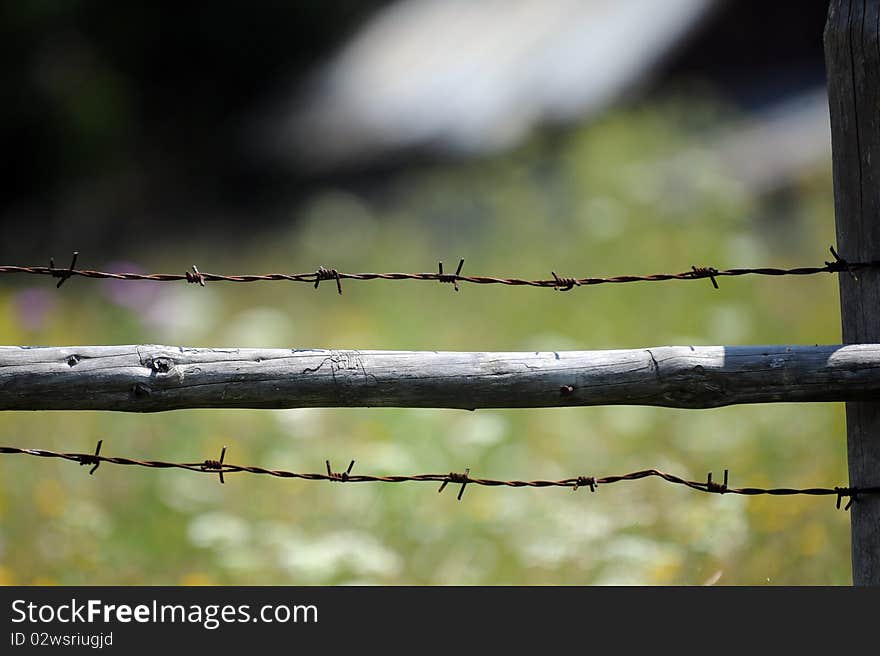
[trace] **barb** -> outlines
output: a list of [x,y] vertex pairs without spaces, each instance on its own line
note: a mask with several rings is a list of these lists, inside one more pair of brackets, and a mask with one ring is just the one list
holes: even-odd
[[205,287],[205,276],[200,272],[195,264],[192,267],[192,272],[185,272],[185,278],[188,283],[198,283],[200,286]]
[[48,267],[0,265],[0,274],[14,274],[47,275],[60,279],[57,288],[72,276],[101,279],[164,282],[184,281],[205,286],[206,282],[234,282],[245,283],[265,281],[283,281],[313,284],[317,288],[322,280],[336,280],[338,294],[342,293],[341,280],[373,281],[378,280],[402,280],[435,281],[453,284],[455,290],[459,292],[459,283],[536,287],[553,289],[559,291],[570,291],[575,287],[604,284],[709,279],[715,288],[719,289],[718,278],[749,275],[772,276],[801,276],[825,273],[847,273],[855,277],[857,271],[880,268],[880,261],[862,262],[850,262],[840,257],[832,246],[833,261],[826,261],[823,266],[801,267],[787,269],[770,267],[718,269],[711,267],[692,266],[690,270],[678,273],[664,273],[645,275],[621,275],[609,277],[560,277],[553,271],[550,279],[531,279],[460,275],[465,260],[460,260],[455,273],[444,273],[442,263],[438,263],[438,272],[412,273],[344,273],[337,270],[320,267],[313,272],[292,274],[278,273],[239,275],[229,275],[201,272],[194,266],[183,274],[144,273],[113,273],[87,269],[75,269],[76,253],[69,268],[61,270],[55,268],[53,259]]
[[224,460],[227,448],[226,446],[223,446],[221,451],[220,460],[214,460],[206,459],[201,465],[202,471],[217,471],[219,475],[220,484],[225,484],[223,473],[224,473]]
[[880,486],[866,487],[800,488],[757,488],[751,487],[733,488],[728,486],[728,470],[724,470],[723,483],[714,482],[710,471],[705,481],[694,481],[654,469],[643,470],[625,474],[600,477],[582,475],[556,480],[504,480],[472,477],[468,468],[462,473],[451,472],[441,474],[379,475],[350,474],[356,461],[352,460],[345,472],[333,472],[329,459],[325,461],[326,473],[304,473],[225,463],[226,446],[222,449],[220,459],[187,463],[146,460],[100,455],[101,440],[94,453],[73,453],[5,446],[0,446],[0,455],[22,455],[44,458],[56,458],[94,466],[90,474],[102,463],[149,468],[180,469],[200,473],[218,473],[222,484],[224,473],[246,473],[304,480],[356,483],[385,483],[424,482],[441,483],[438,492],[442,492],[449,483],[462,485],[456,498],[460,501],[467,485],[488,487],[536,488],[559,487],[570,488],[574,491],[586,486],[594,493],[598,487],[626,481],[633,481],[649,478],[658,478],[666,482],[709,494],[730,494],[750,496],[762,495],[781,496],[802,495],[835,497],[838,510],[843,498],[848,498],[844,511],[865,495],[880,495]]
[[329,460],[326,460],[327,475],[330,480],[340,482],[345,482],[349,480],[349,476],[355,463],[352,459],[346,471],[339,473],[333,472]]
[[556,284],[555,289],[559,291],[570,291],[576,286],[580,286],[580,283],[577,279],[558,276],[555,271],[551,272]]
[[314,288],[318,289],[319,285],[322,280],[331,280],[335,279],[339,295],[342,295],[342,290],[339,272],[335,269],[327,269],[321,265],[316,271],[315,274]]
[[438,493],[442,493],[448,483],[460,483],[461,487],[456,499],[460,501],[467,485],[472,480],[469,478],[470,470],[468,467],[463,474],[452,472],[449,473],[447,477],[443,482],[438,490]]
[[459,292],[458,280],[463,279],[460,275],[464,262],[463,258],[460,260],[457,268],[455,274],[444,274],[442,260],[438,264],[437,280],[443,283],[452,283],[455,291]]
[[578,488],[582,486],[589,486],[592,493],[596,491],[595,490],[597,483],[595,477],[579,476],[575,481],[572,490],[576,492]]
[[79,458],[79,462],[80,466],[87,465],[92,465],[92,469],[89,471],[89,475],[93,475],[100,465],[101,461],[100,456],[100,452],[103,440],[98,440],[94,455],[84,455]]
[[825,264],[830,270],[839,272],[844,271],[849,273],[854,280],[858,280],[854,270],[856,267],[843,258],[838,254],[832,245],[829,250],[834,258],[833,262],[826,261]]
[[698,278],[702,278],[709,277],[715,289],[720,289],[715,276],[719,275],[719,271],[713,267],[702,267],[692,266],[693,277]]
[[49,267],[51,276],[59,278],[56,288],[60,288],[75,272],[75,267],[79,252],[75,251],[72,255],[71,263],[68,269],[64,271],[59,271],[55,269],[54,258],[50,257]]

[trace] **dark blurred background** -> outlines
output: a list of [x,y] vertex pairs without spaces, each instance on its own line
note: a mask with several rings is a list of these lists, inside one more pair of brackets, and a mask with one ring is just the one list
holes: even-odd
[[[14,247],[6,239],[0,248],[5,260],[21,263],[55,250],[130,248],[153,233],[173,226],[178,237],[224,233],[243,235],[290,220],[290,207],[320,186],[334,184],[377,195],[394,171],[515,147],[536,130],[564,132],[612,107],[694,89],[749,114],[759,115],[782,102],[822,88],[824,75],[821,39],[827,1],[706,0],[527,3],[484,2],[469,4],[408,1],[213,3],[208,7],[143,5],[82,0],[59,3],[5,3],[0,11],[3,99],[0,105],[0,136],[4,153],[2,230],[18,235]],[[447,96],[416,95],[431,78],[452,79],[441,91],[467,98],[479,86],[473,109],[451,107],[447,122],[423,118],[444,111]],[[491,141],[471,136],[518,112],[523,94],[540,99],[512,133]],[[390,50],[415,38],[423,59],[402,48],[406,61],[384,61],[374,53],[383,46]],[[350,80],[351,71],[401,79],[385,99],[383,83]],[[530,77],[549,80],[560,71],[569,75],[563,91],[529,83]],[[394,134],[421,120],[428,123],[403,137]],[[464,69],[486,72],[482,79],[467,79]],[[517,58],[539,62],[527,71]],[[528,21],[510,19],[517,13],[529,13]],[[492,40],[493,30],[503,31],[504,38]],[[450,40],[430,38],[448,31]],[[368,113],[385,114],[385,123]]]

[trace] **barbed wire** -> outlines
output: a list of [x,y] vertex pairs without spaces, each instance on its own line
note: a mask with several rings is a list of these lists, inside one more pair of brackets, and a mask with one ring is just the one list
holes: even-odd
[[829,249],[835,260],[824,262],[823,266],[800,267],[787,269],[770,267],[719,269],[711,266],[692,266],[690,270],[678,273],[664,273],[645,275],[621,275],[609,277],[563,277],[552,271],[552,279],[531,279],[461,275],[465,259],[460,259],[455,273],[444,273],[442,260],[437,272],[413,273],[347,273],[321,266],[314,272],[290,274],[278,273],[239,275],[226,275],[199,271],[196,265],[182,274],[148,273],[117,273],[75,268],[79,252],[74,252],[70,266],[65,269],[55,267],[54,259],[50,258],[49,266],[26,266],[0,265],[0,274],[15,274],[46,275],[58,279],[57,289],[72,277],[80,277],[128,281],[172,282],[181,281],[205,286],[207,282],[234,282],[245,283],[265,281],[283,281],[313,284],[316,290],[322,281],[335,281],[338,293],[342,295],[342,280],[374,281],[379,280],[409,280],[432,281],[451,284],[459,292],[459,283],[489,284],[550,288],[560,291],[570,291],[576,287],[604,284],[710,279],[715,289],[719,289],[718,278],[748,275],[777,276],[798,276],[846,272],[855,277],[858,271],[880,268],[880,261],[862,262],[850,262],[840,257],[833,246]]
[[880,487],[784,488],[729,487],[728,469],[724,470],[723,482],[713,481],[713,473],[709,472],[705,481],[688,480],[653,468],[624,474],[598,477],[582,475],[556,480],[499,480],[471,476],[469,468],[461,472],[379,476],[351,473],[356,462],[352,459],[346,471],[334,471],[329,460],[325,461],[326,473],[304,473],[253,466],[232,464],[225,461],[227,446],[222,448],[219,460],[209,459],[198,462],[171,462],[100,455],[103,440],[99,440],[94,453],[74,453],[6,446],[0,446],[0,455],[23,455],[44,458],[57,458],[75,462],[82,466],[91,466],[89,474],[94,474],[102,463],[160,469],[180,469],[198,473],[217,474],[221,483],[225,483],[224,474],[245,473],[311,481],[328,481],[336,483],[387,483],[424,482],[441,483],[438,492],[443,492],[449,483],[461,485],[456,499],[461,500],[467,486],[527,488],[566,487],[575,490],[588,487],[593,493],[600,486],[626,481],[654,478],[702,492],[716,494],[789,496],[794,495],[835,496],[838,510],[843,498],[849,498],[843,510],[848,510],[860,496],[880,494]]

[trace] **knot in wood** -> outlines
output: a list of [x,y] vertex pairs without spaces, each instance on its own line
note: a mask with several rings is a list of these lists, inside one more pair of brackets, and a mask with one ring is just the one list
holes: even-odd
[[156,372],[161,374],[167,373],[171,370],[173,366],[173,362],[170,358],[164,357],[158,357],[153,359],[150,363],[150,368]]
[[152,396],[152,392],[151,388],[147,385],[143,383],[137,383],[132,386],[131,391],[132,395],[137,398],[148,398]]

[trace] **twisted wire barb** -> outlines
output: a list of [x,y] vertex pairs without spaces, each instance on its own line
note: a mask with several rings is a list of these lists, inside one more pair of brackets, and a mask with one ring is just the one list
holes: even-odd
[[150,468],[179,469],[200,473],[218,474],[222,484],[224,474],[241,472],[283,478],[340,483],[382,483],[429,482],[441,484],[438,492],[442,492],[449,483],[462,485],[456,499],[461,500],[466,486],[528,488],[567,487],[576,491],[581,487],[588,487],[595,493],[597,486],[649,478],[658,478],[669,483],[706,493],[717,494],[789,496],[793,495],[836,496],[836,508],[840,508],[842,499],[847,498],[846,511],[860,496],[880,494],[880,487],[784,488],[728,487],[728,470],[724,471],[723,483],[714,482],[710,471],[705,481],[690,480],[655,469],[648,469],[620,475],[597,477],[581,475],[557,480],[504,480],[472,477],[468,468],[462,474],[457,472],[381,476],[351,473],[356,461],[351,461],[345,472],[334,472],[328,459],[326,463],[326,473],[304,473],[223,462],[227,451],[224,445],[219,460],[208,459],[198,462],[171,462],[100,455],[101,440],[95,453],[58,452],[42,449],[29,449],[0,445],[0,455],[22,455],[45,458],[57,458],[93,466],[91,473],[102,463]]
[[204,286],[208,282],[240,282],[281,281],[311,283],[317,289],[321,281],[335,280],[338,293],[342,294],[342,280],[420,280],[453,284],[455,291],[459,290],[458,283],[463,283],[551,288],[560,291],[570,291],[575,287],[605,284],[709,279],[718,290],[718,278],[751,275],[774,276],[798,276],[845,272],[855,277],[858,271],[880,268],[880,261],[862,262],[849,262],[838,255],[835,249],[830,247],[834,260],[825,262],[823,266],[800,267],[787,269],[770,267],[718,269],[710,266],[692,266],[690,270],[678,273],[664,273],[644,275],[621,275],[609,277],[561,277],[552,271],[552,278],[531,280],[515,277],[510,278],[466,275],[460,274],[465,260],[460,260],[455,273],[444,273],[442,263],[438,263],[438,272],[410,273],[343,273],[334,268],[319,267],[315,272],[289,274],[281,273],[230,275],[202,272],[194,265],[182,274],[150,273],[116,273],[74,268],[79,252],[75,253],[68,269],[57,269],[52,259],[49,266],[24,266],[0,265],[0,274],[15,274],[47,275],[59,279],[58,288],[71,277],[79,277],[116,280],[165,282],[184,281]]

